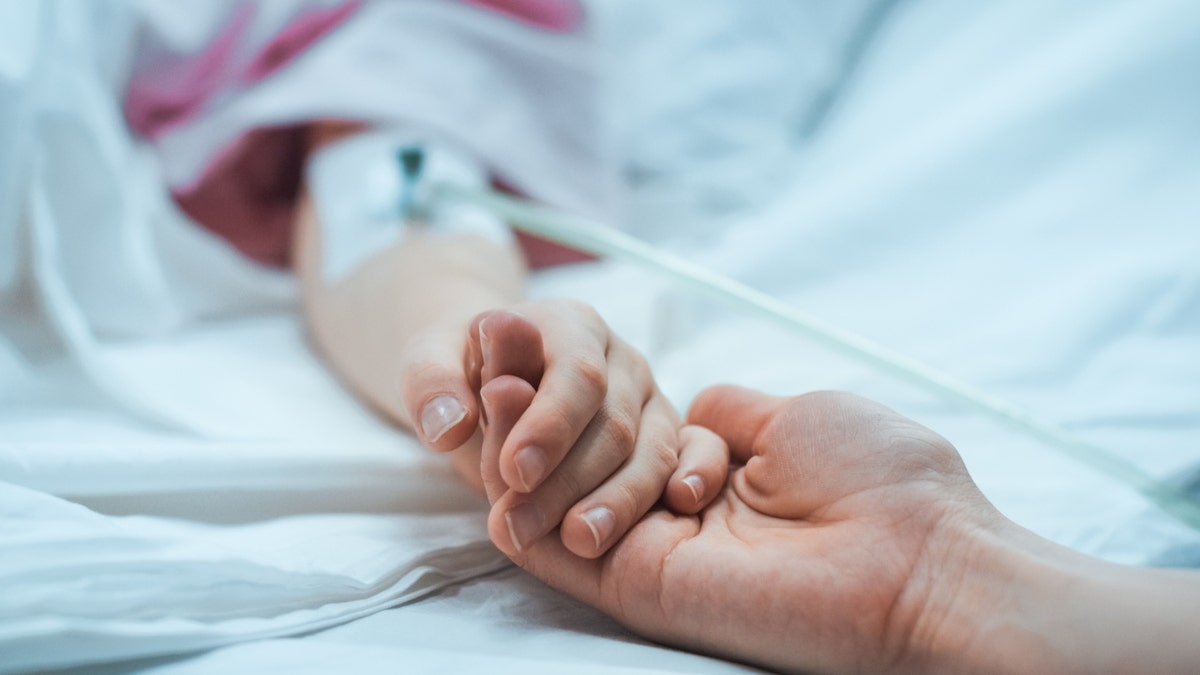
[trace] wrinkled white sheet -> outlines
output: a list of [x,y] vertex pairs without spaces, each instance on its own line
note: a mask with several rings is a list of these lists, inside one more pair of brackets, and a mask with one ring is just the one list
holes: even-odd
[[[705,208],[685,208],[655,238],[771,293],[1011,400],[1163,477],[1184,476],[1200,459],[1200,180],[1199,16],[1187,0],[982,5],[926,0],[896,4],[812,136],[797,139],[780,184],[764,191],[753,150],[733,151],[762,132],[747,122],[761,111],[688,79],[633,84],[643,118],[628,123],[641,144],[634,165],[656,167],[632,202],[659,219],[673,212],[663,204],[700,205],[721,163],[746,164],[723,188],[731,195],[777,196],[760,209],[705,219]],[[283,667],[299,672],[457,671],[487,668],[494,672],[729,672],[742,667],[649,645],[514,570],[456,585],[441,594],[302,637],[315,627],[349,620],[493,568],[499,560],[482,542],[482,506],[456,489],[447,468],[360,411],[306,353],[293,318],[271,316],[220,321],[179,339],[104,347],[101,354],[129,386],[194,431],[155,428],[78,385],[78,373],[1,357],[5,385],[0,413],[0,502],[5,513],[0,544],[0,652],[5,670],[174,652],[271,637],[194,656],[112,666],[112,672],[233,672]],[[617,330],[648,354],[664,389],[680,407],[708,383],[732,381],[783,393],[833,386],[875,397],[948,436],[987,495],[1017,522],[1079,550],[1128,563],[1200,565],[1200,537],[1156,510],[1134,491],[1048,449],[763,324],[688,297],[635,270],[601,264],[551,271],[536,279],[534,292],[593,300]],[[687,147],[654,148],[651,133],[695,109],[709,110],[710,125],[693,138],[721,138],[687,175]],[[684,61],[712,45],[663,29],[628,53]],[[674,225],[689,234],[669,241]]]
[[193,432],[156,428],[97,397],[78,395],[78,373],[39,371],[39,387],[6,387],[0,422],[0,578],[0,669],[6,671],[162,654],[320,629],[425,595],[445,585],[502,568],[508,563],[486,540],[480,499],[461,486],[445,463],[369,415],[338,386],[308,351],[292,315],[237,320],[164,343],[113,348],[108,362],[134,378],[138,391],[164,403],[163,414],[187,420]]

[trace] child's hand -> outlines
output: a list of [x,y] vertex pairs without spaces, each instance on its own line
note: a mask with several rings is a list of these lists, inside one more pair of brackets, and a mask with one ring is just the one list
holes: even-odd
[[[527,303],[512,311],[485,312],[472,323],[473,350],[478,350],[484,427],[482,472],[493,507],[488,527],[493,541],[509,555],[519,555],[529,544],[560,526],[563,544],[575,554],[589,558],[601,555],[660,500],[679,513],[697,513],[723,488],[729,457],[724,442],[698,428],[681,428],[679,416],[657,388],[643,356],[615,335],[593,309],[579,302],[555,300]],[[495,405],[524,410],[507,434],[487,427],[487,412]]]

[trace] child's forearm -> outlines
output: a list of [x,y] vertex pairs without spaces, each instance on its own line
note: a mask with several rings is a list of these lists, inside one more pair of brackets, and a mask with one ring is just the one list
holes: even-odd
[[[304,315],[314,342],[336,373],[365,401],[389,419],[413,430],[417,423],[412,408],[415,403],[404,399],[405,384],[412,390],[411,378],[406,377],[422,358],[432,358],[442,364],[461,362],[445,352],[463,346],[468,322],[478,312],[518,300],[525,272],[523,260],[515,248],[469,235],[431,235],[414,229],[387,249],[381,251],[334,284],[323,277],[322,227],[310,192],[305,189],[297,206],[293,252],[294,267],[301,284]],[[367,129],[362,123],[327,121],[313,124],[309,130],[310,153]]]
[[[332,285],[322,278],[320,228],[310,199],[305,195],[298,210],[294,257],[296,270],[301,282],[305,317],[316,344],[331,365],[356,393],[388,418],[410,429],[415,425],[409,408],[403,399],[401,384],[407,368],[414,366],[410,359],[462,350],[469,321],[481,311],[519,300],[525,269],[518,250],[474,235],[432,235],[414,230],[390,248],[380,252],[342,280]],[[449,354],[451,363],[461,362],[461,355]]]
[[[411,374],[426,363],[436,364],[442,371],[429,384],[434,388],[445,388],[461,377],[462,354],[452,352],[464,349],[467,325],[478,312],[518,301],[526,269],[517,247],[467,234],[431,233],[415,228],[333,283],[323,275],[323,228],[311,192],[305,189],[297,206],[293,252],[294,268],[301,282],[304,314],[313,339],[331,366],[361,398],[391,420],[413,430],[421,421],[417,401],[405,401],[405,391],[411,399],[425,383]],[[313,124],[308,132],[310,156],[328,145],[368,130],[362,123],[326,121]],[[466,438],[449,438],[438,447],[449,449]],[[459,365],[458,373],[445,373],[445,368]],[[461,388],[455,394],[460,398],[471,398]],[[422,396],[438,392],[420,391]]]

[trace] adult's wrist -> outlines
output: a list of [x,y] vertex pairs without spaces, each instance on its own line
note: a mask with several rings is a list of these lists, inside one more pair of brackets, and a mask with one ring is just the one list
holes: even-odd
[[1009,521],[987,503],[960,510],[944,517],[928,539],[924,554],[915,571],[908,591],[921,606],[910,632],[905,657],[898,670],[904,672],[966,672],[993,673],[1064,672],[1055,642],[1057,636],[1047,632],[1045,610],[1075,579],[1068,558],[1076,555],[1043,539]]
[[1195,626],[1200,620],[1200,574],[1193,570],[1167,570],[1124,566],[1093,558],[1043,539],[1006,519],[989,507],[992,513],[949,519],[931,538],[925,567],[918,572],[924,585],[924,607],[912,633],[902,670],[922,672],[1022,673],[1035,672],[1080,673],[1196,672],[1200,665],[1200,642],[1194,639]]

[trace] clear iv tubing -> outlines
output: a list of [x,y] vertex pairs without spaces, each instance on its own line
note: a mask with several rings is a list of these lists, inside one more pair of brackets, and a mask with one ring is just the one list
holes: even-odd
[[1052,423],[1041,420],[1009,402],[990,395],[901,354],[896,353],[855,334],[830,325],[768,295],[640,241],[614,229],[487,190],[471,188],[449,183],[434,183],[431,198],[473,204],[506,218],[515,228],[600,257],[631,263],[681,282],[691,290],[786,327],[831,350],[852,357],[913,386],[946,398],[1024,433],[1117,480],[1130,485],[1161,508],[1193,528],[1200,531],[1200,507],[1177,487],[1152,477],[1132,463],[1103,448],[1077,439]]

